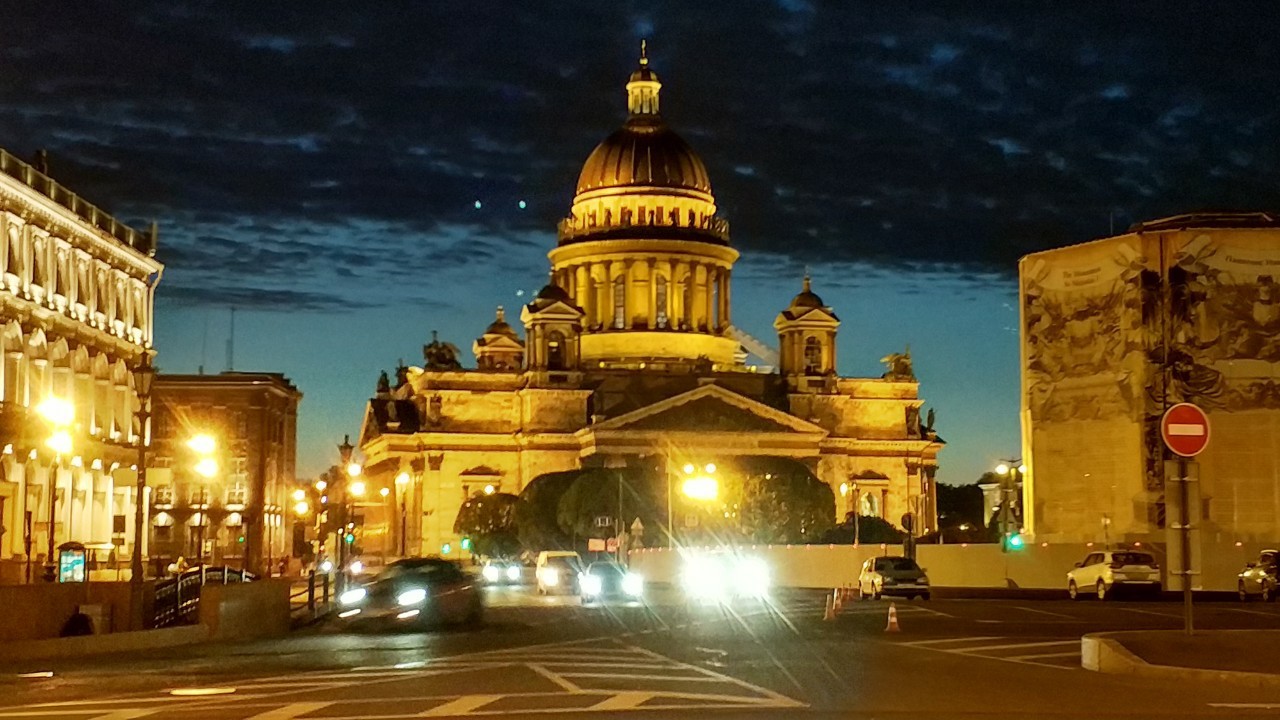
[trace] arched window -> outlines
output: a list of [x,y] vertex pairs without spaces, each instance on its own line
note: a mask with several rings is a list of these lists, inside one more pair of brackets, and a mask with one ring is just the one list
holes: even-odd
[[879,517],[880,515],[878,498],[872,492],[864,492],[861,497],[860,508],[860,512],[861,516]]
[[613,298],[614,312],[613,325],[615,329],[621,329],[625,328],[626,322],[626,292],[625,281],[623,277],[619,276],[613,280]]
[[659,328],[666,328],[668,325],[668,309],[667,300],[668,284],[665,276],[658,275],[656,281],[656,294],[655,325]]
[[804,348],[804,370],[805,374],[816,374],[821,372],[822,364],[822,348],[820,342],[816,337],[811,336],[805,339]]
[[8,261],[6,271],[20,277],[22,274],[22,247],[20,243],[19,235],[16,229],[10,228],[8,235]]
[[565,347],[565,336],[560,331],[553,331],[548,334],[547,351],[547,366],[549,370],[566,370]]

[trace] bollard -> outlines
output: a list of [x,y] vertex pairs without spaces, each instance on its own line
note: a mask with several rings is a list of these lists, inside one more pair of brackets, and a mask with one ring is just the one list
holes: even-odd
[[831,621],[835,619],[834,606],[834,602],[832,596],[826,596],[825,606],[823,620],[826,621]]
[[315,590],[316,590],[315,573],[313,569],[308,575],[307,598],[307,605],[309,613],[314,617],[316,613]]
[[326,612],[329,610],[330,598],[330,576],[326,573],[323,578],[323,596],[322,594],[324,608]]

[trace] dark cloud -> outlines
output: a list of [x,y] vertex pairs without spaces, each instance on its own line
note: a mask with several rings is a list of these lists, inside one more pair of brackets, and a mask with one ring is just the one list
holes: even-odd
[[[622,88],[640,34],[648,34],[669,120],[703,155],[740,250],[782,256],[798,266],[837,259],[864,268],[1009,270],[1019,254],[1097,236],[1141,219],[1205,208],[1274,208],[1280,119],[1266,93],[1280,74],[1274,7],[1258,3],[1224,8],[1177,3],[946,3],[915,11],[901,4],[830,2],[687,3],[485,4],[450,3],[308,4],[173,2],[94,4],[70,13],[54,4],[25,2],[6,8],[0,89],[0,143],[22,154],[49,147],[55,175],[83,195],[133,221],[160,220],[171,299],[194,302],[232,295],[261,306],[295,301],[311,308],[370,301],[361,290],[372,278],[405,279],[431,268],[524,263],[537,275],[586,154],[623,118]],[[291,289],[259,292],[267,279]]]

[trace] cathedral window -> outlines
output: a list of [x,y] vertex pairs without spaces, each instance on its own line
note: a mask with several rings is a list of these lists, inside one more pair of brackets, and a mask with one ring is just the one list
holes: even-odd
[[666,328],[668,325],[668,311],[667,298],[668,286],[666,277],[659,275],[656,280],[656,294],[655,323],[657,328]]
[[619,276],[613,280],[613,308],[614,312],[613,325],[615,329],[622,329],[625,327],[626,315],[626,292],[625,281],[623,277]]
[[549,370],[565,370],[566,366],[564,345],[565,341],[564,335],[558,331],[553,331],[548,334],[547,353],[547,366]]
[[804,348],[804,370],[805,374],[817,374],[821,372],[822,362],[822,349],[819,340],[815,337],[811,336],[805,339]]

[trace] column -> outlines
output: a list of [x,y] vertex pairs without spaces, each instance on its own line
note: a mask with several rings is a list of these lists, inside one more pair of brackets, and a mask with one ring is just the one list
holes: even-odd
[[707,322],[706,316],[708,304],[708,296],[706,284],[707,273],[705,266],[699,263],[693,263],[690,268],[692,285],[691,309],[691,325],[695,331]]
[[731,312],[732,308],[731,301],[731,270],[727,269],[723,271],[723,283],[722,294],[724,310],[723,322],[721,323],[726,327],[731,325]]
[[574,283],[573,296],[577,305],[585,311],[589,307],[588,294],[590,290],[588,270],[586,264],[579,264],[574,269],[575,279]]
[[685,306],[683,289],[688,272],[688,264],[684,261],[671,263],[671,275],[669,285],[670,298],[669,307],[670,324],[677,330],[685,319]]

